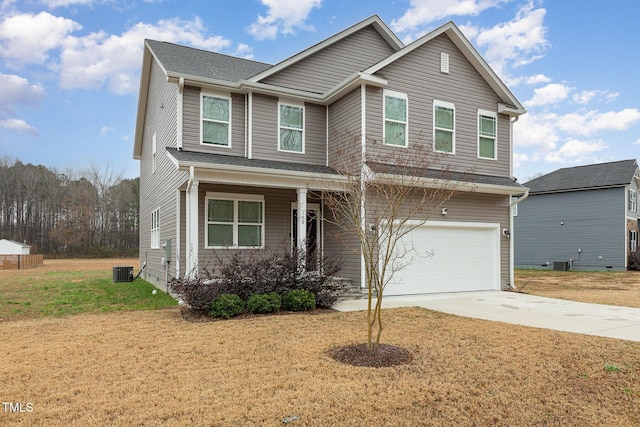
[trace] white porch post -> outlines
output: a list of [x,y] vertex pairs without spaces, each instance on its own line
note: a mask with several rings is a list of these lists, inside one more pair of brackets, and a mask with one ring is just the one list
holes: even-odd
[[296,244],[300,261],[303,266],[304,266],[306,258],[306,229],[307,207],[307,188],[297,188],[297,239]]
[[198,195],[199,181],[192,181],[186,194],[186,252],[186,275],[191,275],[197,272],[198,264],[199,229],[198,224]]

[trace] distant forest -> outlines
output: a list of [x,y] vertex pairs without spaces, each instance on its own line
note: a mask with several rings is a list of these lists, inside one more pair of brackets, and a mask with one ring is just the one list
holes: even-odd
[[9,239],[31,245],[31,254],[43,254],[47,257],[105,257],[136,256],[138,251],[139,211],[139,178],[124,179],[109,166],[99,166],[94,163],[85,170],[69,170],[60,171],[40,165],[24,164],[18,160],[0,156],[0,239]]

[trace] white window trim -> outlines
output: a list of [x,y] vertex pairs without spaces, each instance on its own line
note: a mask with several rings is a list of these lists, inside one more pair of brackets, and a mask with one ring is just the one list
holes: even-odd
[[[263,195],[246,194],[236,193],[229,193],[207,192],[205,200],[205,212],[204,219],[205,237],[204,244],[206,249],[261,249],[265,247],[265,226],[266,222],[265,211],[265,203]],[[209,200],[229,200],[234,202],[233,237],[233,244],[228,246],[212,246],[208,244],[208,239],[209,223],[208,218]],[[262,202],[261,244],[260,246],[238,246],[238,201],[243,201]]]
[[[306,128],[305,124],[306,120],[306,110],[304,102],[300,102],[292,100],[279,100],[277,108],[277,121],[278,125],[277,132],[278,132],[277,139],[278,140],[277,147],[278,151],[281,152],[299,154],[305,154],[306,144],[305,142],[306,138]],[[281,106],[286,106],[300,108],[302,109],[303,118],[302,123],[302,129],[286,127],[281,125]],[[302,144],[301,151],[286,150],[281,148],[281,128],[289,129],[297,131],[302,131]]]
[[[629,248],[630,252],[636,252],[637,250],[638,236],[638,231],[633,230],[629,230]],[[632,238],[635,237],[635,239]]]
[[[151,239],[150,246],[152,249],[156,249],[160,248],[160,225],[159,208],[158,208],[151,212],[151,236],[150,234]],[[153,225],[155,221],[155,226]]]
[[[201,91],[200,96],[200,145],[209,147],[232,148],[232,98],[229,94],[225,94],[208,91]],[[228,123],[226,122],[209,119],[205,119],[203,116],[203,97],[211,97],[229,100],[229,119]],[[203,122],[206,120],[211,122],[222,123],[227,123],[228,125],[228,145],[224,145],[204,142],[203,127]]]
[[[391,147],[408,148],[409,122],[409,103],[407,94],[390,90],[383,89],[383,140],[384,145]],[[400,99],[404,99],[406,103],[406,117],[405,121],[400,121],[391,119],[387,119],[386,114],[386,97],[391,97]],[[396,123],[400,123],[405,125],[405,138],[404,145],[399,145],[387,143],[384,137],[386,134],[386,125],[387,121]]]
[[637,193],[635,190],[629,189],[628,192],[628,211],[631,212],[636,212],[637,214]]
[[[498,120],[497,113],[493,111],[478,109],[477,118],[477,155],[478,159],[493,160],[497,161],[498,157],[497,151],[498,143],[497,135],[498,133]],[[493,157],[484,157],[480,155],[480,138],[482,137],[489,138],[480,134],[481,128],[481,116],[491,117],[495,119],[495,136],[493,137],[494,143],[494,150]]]
[[[446,154],[455,154],[456,150],[456,113],[455,104],[445,101],[433,100],[433,136],[433,151]],[[438,106],[454,110],[453,111],[453,130],[441,128],[443,129],[441,130],[452,131],[452,152],[436,150],[436,145],[436,108]]]

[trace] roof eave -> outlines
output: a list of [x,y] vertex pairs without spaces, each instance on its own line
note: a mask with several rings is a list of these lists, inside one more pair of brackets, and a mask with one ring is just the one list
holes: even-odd
[[149,84],[152,60],[154,59],[145,39],[145,45],[144,49],[140,81],[140,86],[136,119],[136,125],[134,139],[133,159],[140,160],[142,148],[142,141],[144,133],[144,127],[147,105],[147,99],[149,91]]
[[[449,188],[455,191],[468,192],[472,192],[488,194],[509,195],[517,195],[525,192],[529,189],[525,187],[519,187],[463,181],[450,180],[434,178],[416,177],[411,177],[406,185],[425,187],[423,188],[444,189]],[[397,175],[385,173],[375,173],[373,179],[379,182],[383,183],[387,182],[393,184],[398,183],[398,179]]]

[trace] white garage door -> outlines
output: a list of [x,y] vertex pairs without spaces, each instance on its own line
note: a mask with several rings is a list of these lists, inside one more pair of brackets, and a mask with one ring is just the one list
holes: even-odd
[[399,268],[385,288],[385,295],[397,295],[484,290],[500,290],[500,237],[499,224],[477,223],[454,223],[430,222],[411,231],[403,240],[401,246],[396,250],[399,255],[395,265]]

